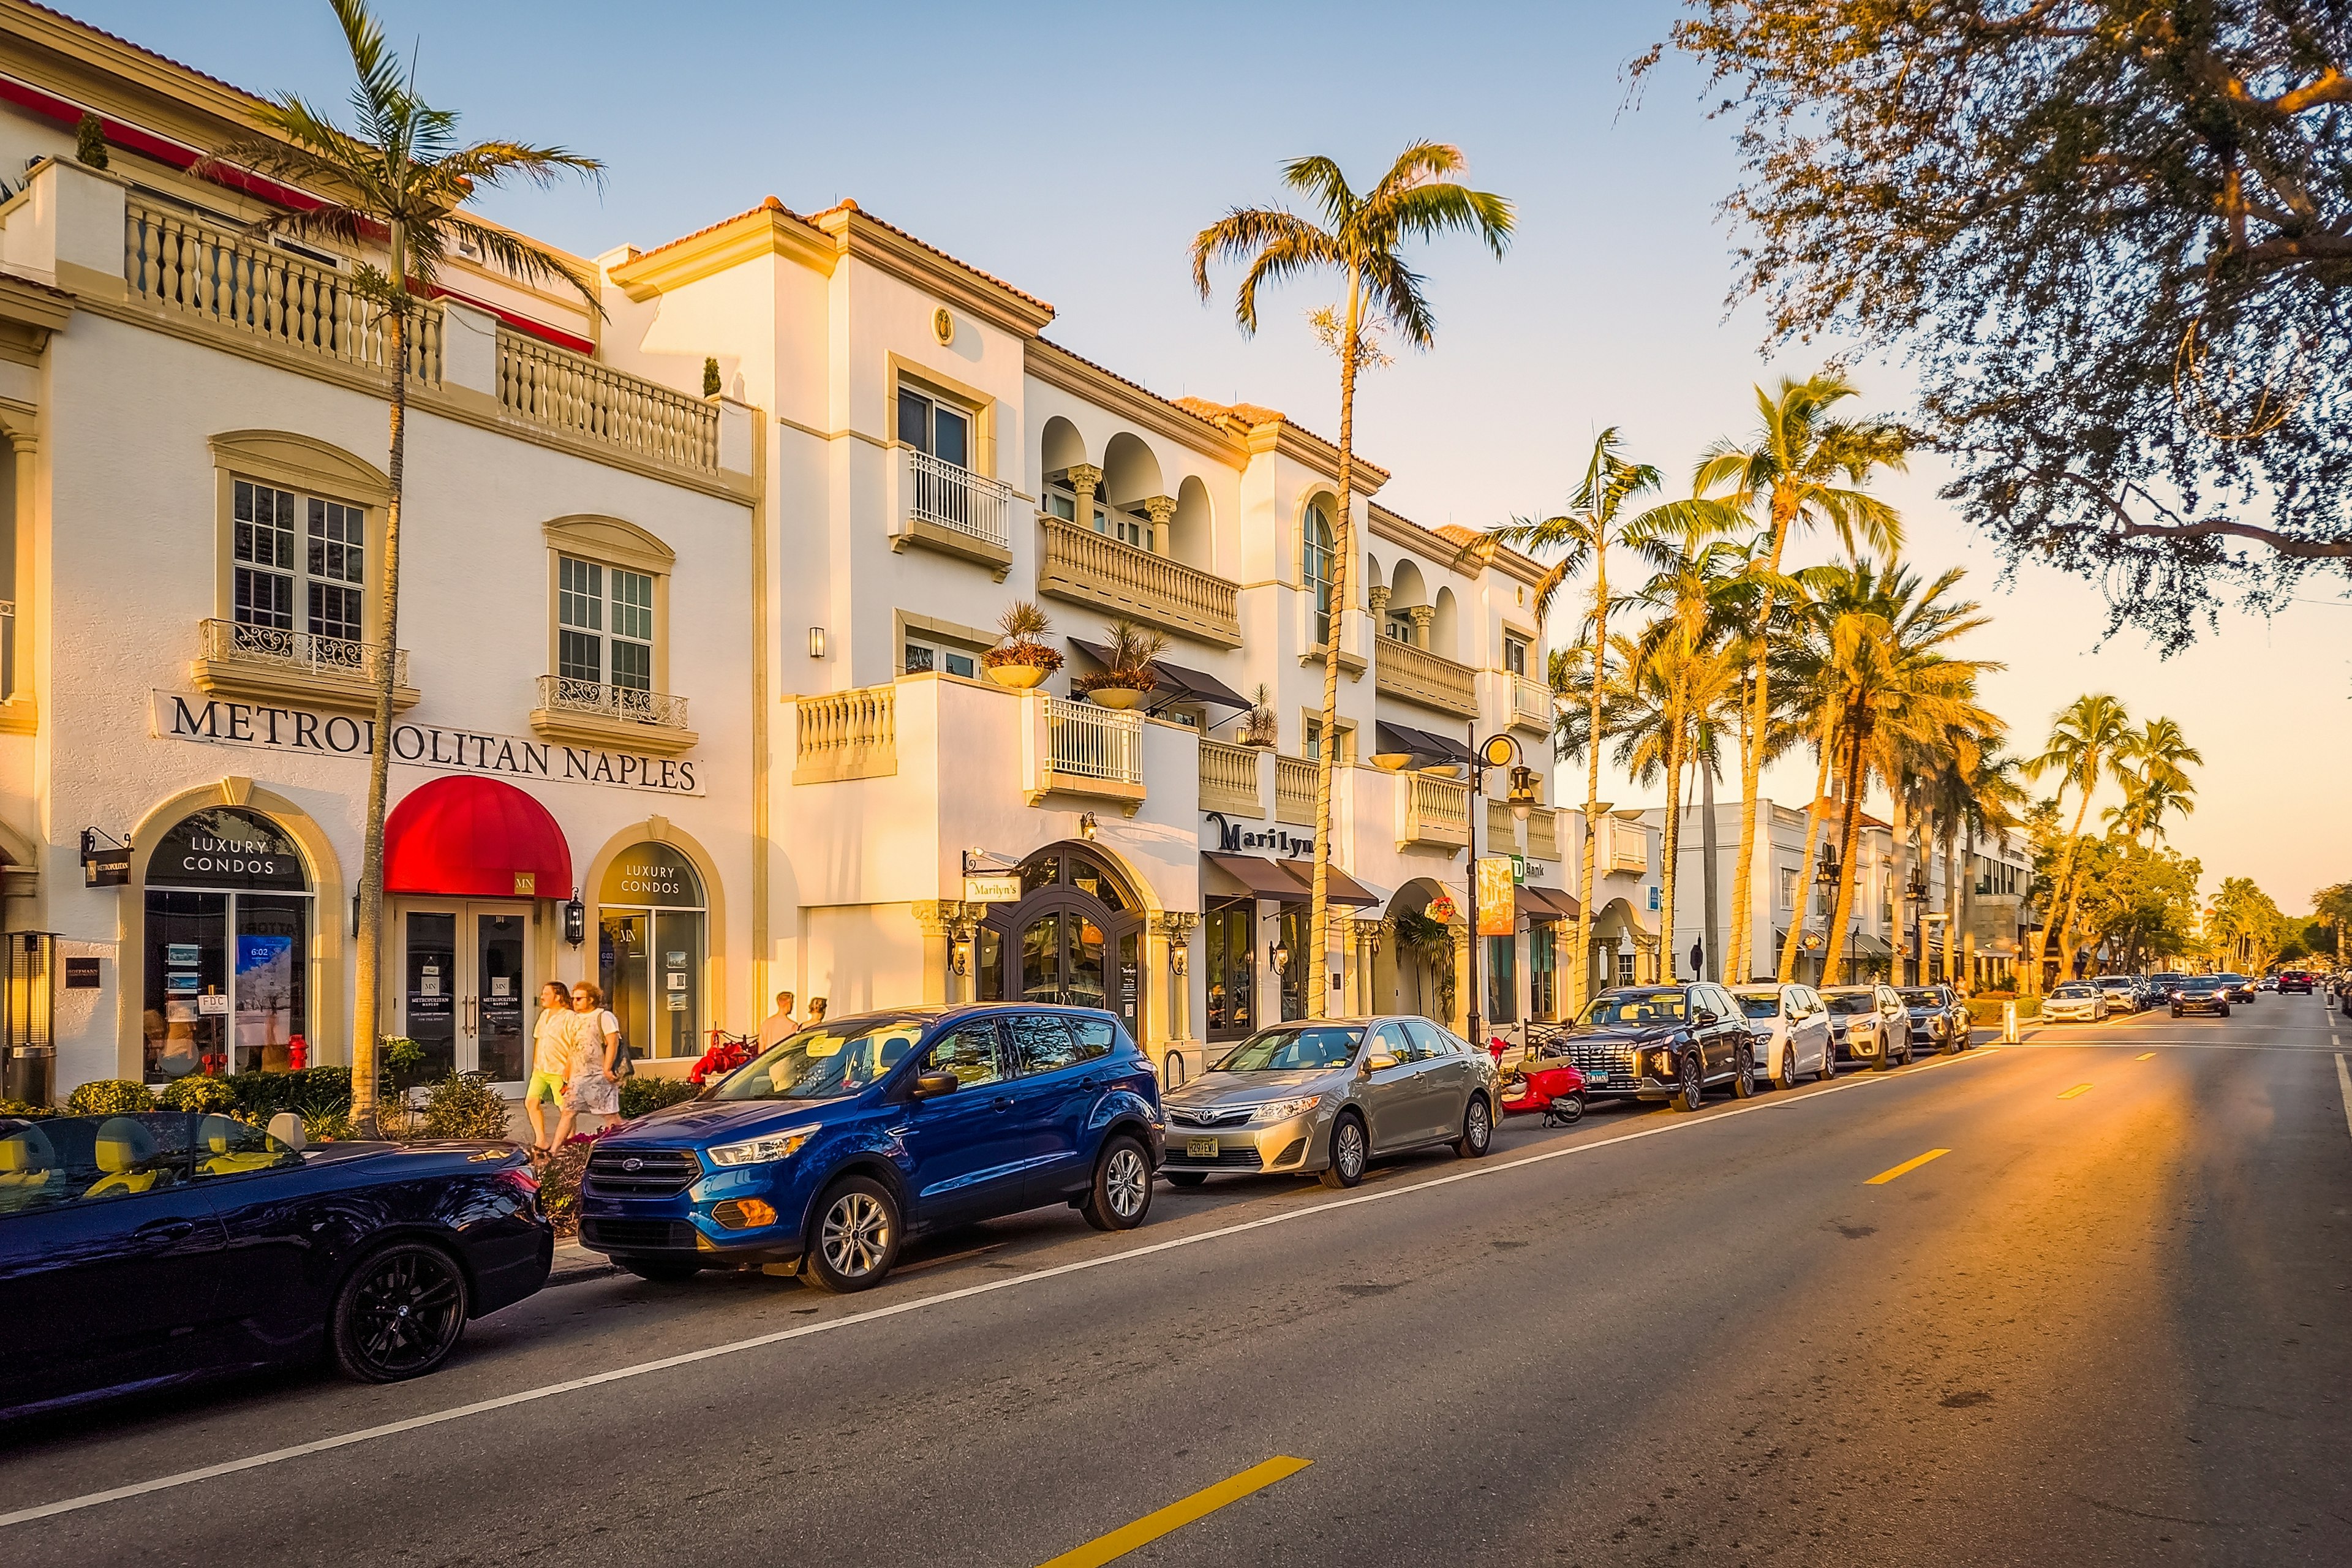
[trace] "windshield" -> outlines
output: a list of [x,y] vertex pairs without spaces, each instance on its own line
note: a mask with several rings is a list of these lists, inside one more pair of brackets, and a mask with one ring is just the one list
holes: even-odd
[[2199,976],[2190,976],[2180,982],[2179,988],[2185,990],[2212,990],[2223,984],[2220,977]]
[[719,1100],[828,1100],[852,1096],[870,1088],[913,1048],[924,1027],[921,1019],[899,1019],[802,1029],[723,1080],[712,1096]]
[[2214,978],[2223,983],[2234,985],[2242,985],[2248,977],[2233,972],[2226,972]]
[[1942,996],[1936,991],[1914,988],[1905,990],[1900,994],[1907,1007],[1939,1008],[1944,1005]]
[[1777,1017],[1780,1015],[1780,1001],[1777,993],[1757,994],[1745,993],[1734,993],[1744,1016],[1754,1019],[1766,1019]]
[[1876,997],[1868,992],[1856,994],[1829,994],[1826,998],[1831,1011],[1835,1015],[1847,1016],[1873,1013],[1876,1006]]
[[1364,1031],[1360,1026],[1325,1025],[1268,1030],[1242,1043],[1214,1070],[1231,1072],[1288,1071],[1336,1068],[1349,1065]]
[[1653,1024],[1680,1021],[1685,1016],[1685,994],[1680,989],[1664,991],[1612,993],[1597,997],[1589,1005],[1580,1021],[1586,1026],[1608,1026]]
[[2113,989],[2128,988],[2135,984],[2128,976],[2105,976],[2097,979],[2095,984],[2104,989]]

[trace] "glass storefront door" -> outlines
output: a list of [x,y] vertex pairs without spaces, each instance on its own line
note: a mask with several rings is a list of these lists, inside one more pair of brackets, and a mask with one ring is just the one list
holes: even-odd
[[437,905],[408,900],[401,906],[395,928],[401,946],[396,970],[401,978],[399,1031],[423,1049],[422,1065],[398,1075],[402,1085],[436,1080],[453,1072],[481,1071],[499,1084],[519,1084],[524,1079],[530,1031],[535,1019],[535,992],[530,971],[530,906],[470,902]]
[[1119,1017],[1132,1037],[1141,1040],[1141,917],[1107,869],[1078,851],[1034,858],[1022,873],[1026,894],[1018,903],[993,905],[977,938],[977,977],[979,1000],[1016,1000],[1108,1009]]
[[286,830],[259,812],[223,805],[195,811],[162,835],[149,858],[143,899],[142,1078],[157,1083],[200,1072],[213,1075],[310,1066],[307,1038],[312,899],[304,858]]
[[617,855],[599,887],[599,979],[608,1006],[619,1021],[626,1048],[636,1058],[699,1056],[703,1050],[705,954],[707,936],[703,881],[690,859],[674,845],[646,840]]

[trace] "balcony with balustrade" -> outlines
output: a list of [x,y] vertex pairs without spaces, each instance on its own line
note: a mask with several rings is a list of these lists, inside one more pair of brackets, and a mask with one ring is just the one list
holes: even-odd
[[900,552],[911,544],[986,566],[999,582],[1006,575],[1013,560],[1009,538],[1014,495],[1010,487],[986,476],[905,445],[895,448],[892,549]]
[[1204,812],[1217,812],[1227,816],[1263,819],[1266,814],[1260,768],[1262,748],[1234,744],[1203,738],[1199,746],[1200,808]]
[[1024,698],[1028,709],[1025,794],[1029,805],[1039,805],[1049,795],[1078,795],[1113,802],[1130,816],[1140,806],[1146,794],[1142,757],[1143,716],[1033,690]]
[[529,716],[532,731],[552,742],[659,755],[677,755],[693,748],[700,738],[688,725],[687,699],[667,694],[551,674],[538,678],[538,705]]
[[1381,637],[1375,639],[1375,680],[1379,693],[1468,719],[1477,717],[1476,672],[1471,668],[1396,637]]
[[1039,593],[1150,625],[1197,640],[1228,647],[1241,646],[1236,584],[1070,521],[1040,513],[1038,521],[1043,532]]
[[1503,679],[1510,685],[1511,721],[1515,726],[1548,734],[1554,723],[1555,707],[1551,691],[1543,681],[1526,676],[1504,672]]
[[1400,849],[1414,847],[1454,848],[1469,843],[1469,793],[1466,782],[1450,780],[1435,774],[1415,772],[1396,775],[1396,843]]
[[1538,806],[1532,809],[1526,826],[1526,856],[1532,860],[1556,862],[1561,860],[1560,823],[1561,814],[1555,808]]
[[798,698],[795,760],[791,781],[797,784],[895,776],[898,771],[896,683]]
[[1276,760],[1276,821],[1284,824],[1311,826],[1316,822],[1319,766],[1315,759],[1278,756]]
[[404,711],[416,704],[420,694],[408,681],[407,653],[360,641],[220,619],[199,622],[199,649],[190,669],[192,682],[206,695],[258,703],[286,703],[356,714],[373,713],[388,650],[393,660],[394,711]]

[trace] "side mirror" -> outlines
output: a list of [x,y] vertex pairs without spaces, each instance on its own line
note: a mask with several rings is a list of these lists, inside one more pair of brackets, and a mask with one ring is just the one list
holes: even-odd
[[1376,1053],[1368,1058],[1365,1064],[1365,1069],[1369,1072],[1377,1072],[1390,1068],[1398,1065],[1397,1059],[1394,1056],[1384,1053]]
[[1710,1010],[1699,1009],[1694,1013],[1692,1020],[1695,1026],[1704,1027],[1712,1026],[1718,1022],[1718,1016]]
[[913,1099],[923,1100],[942,1096],[958,1091],[961,1081],[951,1072],[930,1072],[920,1074],[915,1079],[912,1088]]

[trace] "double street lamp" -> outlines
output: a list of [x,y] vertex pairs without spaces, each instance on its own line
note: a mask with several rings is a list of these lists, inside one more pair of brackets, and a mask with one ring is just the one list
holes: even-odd
[[1524,824],[1533,811],[1538,781],[1515,738],[1505,731],[1475,745],[1470,764],[1468,843],[1469,851],[1467,915],[1469,930],[1469,993],[1466,1015],[1468,1036],[1475,1046],[1483,1052],[1487,1047],[1481,1028],[1479,957],[1482,940],[1478,927],[1478,837],[1486,770],[1508,767],[1508,800],[1514,819]]

